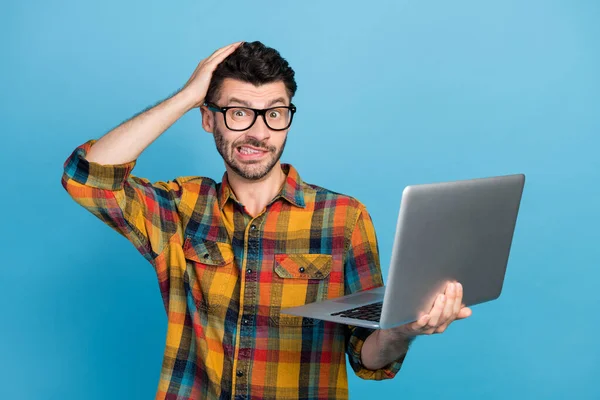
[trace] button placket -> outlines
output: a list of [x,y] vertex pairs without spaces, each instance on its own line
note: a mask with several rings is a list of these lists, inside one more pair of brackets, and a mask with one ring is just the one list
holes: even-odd
[[251,364],[251,356],[254,337],[254,329],[255,319],[254,314],[257,300],[256,297],[257,276],[260,260],[259,248],[260,232],[258,229],[259,222],[253,221],[248,229],[246,239],[247,243],[246,248],[246,273],[243,297],[244,297],[244,305],[242,309],[240,332],[240,338],[237,362],[236,378],[236,392],[242,396],[247,392],[249,383],[248,378],[249,369]]
[[[254,322],[254,318],[253,313],[256,302],[255,298],[256,294],[257,276],[256,269],[259,262],[258,245],[259,237],[255,234],[249,233],[247,240],[248,240],[248,247],[246,276],[246,280],[244,298],[244,308],[242,318],[242,335],[243,341],[246,336],[252,336],[251,327]],[[252,223],[250,230],[256,232],[256,223]]]

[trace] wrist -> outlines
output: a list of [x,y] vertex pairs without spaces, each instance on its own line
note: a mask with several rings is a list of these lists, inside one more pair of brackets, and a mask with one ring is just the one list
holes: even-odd
[[201,106],[201,102],[198,101],[196,96],[185,88],[184,88],[175,94],[175,100],[179,103],[184,107],[186,112],[194,108]]
[[416,336],[409,335],[408,333],[392,329],[387,329],[383,330],[378,330],[378,342],[384,345],[394,344],[395,345],[401,345],[408,344],[414,340]]

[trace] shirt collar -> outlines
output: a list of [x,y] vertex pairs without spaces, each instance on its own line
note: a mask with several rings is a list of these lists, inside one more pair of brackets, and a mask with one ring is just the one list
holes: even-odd
[[[301,208],[305,208],[304,193],[302,187],[303,182],[300,177],[296,169],[291,164],[281,164],[281,168],[286,176],[285,180],[278,195],[268,204],[270,204],[279,198],[282,198],[294,205]],[[235,195],[228,182],[226,171],[223,176],[221,186],[219,192],[219,206],[221,210],[230,198],[234,201],[239,202],[236,198]]]

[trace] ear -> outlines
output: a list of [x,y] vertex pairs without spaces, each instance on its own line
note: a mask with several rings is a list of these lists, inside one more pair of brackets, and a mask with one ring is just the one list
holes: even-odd
[[214,113],[207,108],[206,106],[202,105],[200,108],[200,110],[202,118],[202,126],[205,131],[212,134],[214,131],[215,122]]

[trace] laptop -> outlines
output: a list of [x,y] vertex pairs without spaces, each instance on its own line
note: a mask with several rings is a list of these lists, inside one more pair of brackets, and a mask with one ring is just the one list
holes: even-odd
[[414,321],[431,310],[437,295],[444,292],[448,282],[459,281],[463,286],[463,302],[467,307],[497,299],[501,294],[525,179],[524,174],[502,176],[438,183],[407,186],[403,191],[391,259],[387,285],[341,297],[294,307],[281,309],[282,313],[350,325],[379,329],[387,329]]

